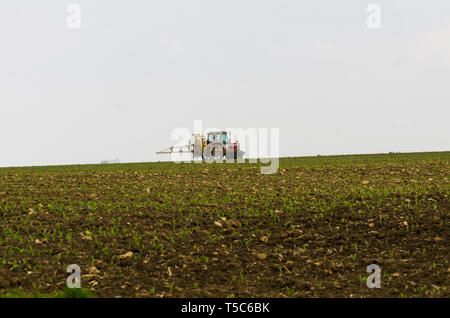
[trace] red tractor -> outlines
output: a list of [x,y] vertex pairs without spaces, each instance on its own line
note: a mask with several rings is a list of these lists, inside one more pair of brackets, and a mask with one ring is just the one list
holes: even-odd
[[189,144],[184,146],[173,146],[164,150],[157,152],[157,154],[187,153],[192,153],[194,158],[199,158],[209,160],[219,160],[225,157],[228,159],[239,159],[243,158],[245,152],[240,149],[240,145],[238,141],[232,142],[231,139],[231,133],[224,131],[212,131],[207,133],[206,137],[201,134],[193,134],[193,139],[189,141]]
[[212,131],[207,133],[206,145],[202,147],[202,158],[209,160],[216,159],[222,159],[224,156],[228,159],[239,159],[243,158],[244,152],[240,149],[240,145],[238,141],[232,142],[231,139],[231,133],[227,133],[226,131]]

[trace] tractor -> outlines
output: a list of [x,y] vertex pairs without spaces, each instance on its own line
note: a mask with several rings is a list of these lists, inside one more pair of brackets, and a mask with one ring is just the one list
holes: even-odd
[[206,137],[201,134],[193,134],[193,141],[190,140],[188,145],[179,147],[175,147],[173,146],[167,149],[157,152],[157,154],[186,153],[192,153],[194,158],[194,159],[199,158],[209,160],[219,160],[224,157],[228,159],[239,159],[243,158],[245,152],[240,149],[240,145],[238,141],[232,142],[231,139],[231,133],[226,131],[211,131],[207,133]]
[[203,152],[203,158],[208,160],[215,159],[222,159],[224,156],[228,159],[241,159],[245,153],[240,149],[240,145],[238,141],[232,142],[231,139],[231,133],[227,133],[226,131],[213,131],[207,133],[206,143],[206,147]]

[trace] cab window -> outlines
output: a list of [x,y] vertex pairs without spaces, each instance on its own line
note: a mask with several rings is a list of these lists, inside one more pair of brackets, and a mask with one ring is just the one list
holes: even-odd
[[223,144],[226,144],[227,142],[227,134],[226,133],[222,133],[222,140]]

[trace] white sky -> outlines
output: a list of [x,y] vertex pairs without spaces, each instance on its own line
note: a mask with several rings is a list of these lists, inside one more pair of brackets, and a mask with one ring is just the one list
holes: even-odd
[[[93,163],[118,158],[123,162],[167,160],[171,157],[158,156],[154,153],[175,143],[171,138],[172,130],[181,127],[192,129],[196,118],[202,120],[204,127],[232,128],[280,128],[280,156],[331,154],[450,150],[450,0],[385,0],[381,1],[329,0],[300,1],[296,0],[158,0],[83,0],[73,1],[51,0],[1,0],[0,8],[0,166]],[[81,6],[81,29],[68,29],[66,8],[71,2]],[[366,8],[371,2],[381,6],[381,29],[368,29]]]

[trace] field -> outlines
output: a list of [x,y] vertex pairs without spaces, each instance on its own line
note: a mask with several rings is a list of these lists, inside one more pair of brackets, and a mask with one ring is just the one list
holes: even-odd
[[[77,263],[81,269],[81,286],[97,297],[423,297],[448,297],[450,238],[450,152],[281,158],[279,173],[272,175],[260,175],[260,164],[177,164],[169,162],[124,164],[10,168],[0,168],[0,296],[51,295],[65,289],[67,276],[66,266]],[[381,265],[381,288],[368,288],[366,267],[371,264]]]

